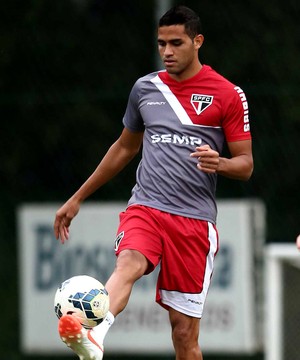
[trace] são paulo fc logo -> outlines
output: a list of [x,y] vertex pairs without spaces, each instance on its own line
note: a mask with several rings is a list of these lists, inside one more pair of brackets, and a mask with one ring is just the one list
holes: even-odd
[[118,251],[119,246],[121,241],[123,238],[125,234],[123,230],[122,232],[120,232],[117,236],[115,240],[115,245],[114,250],[117,251]]
[[208,95],[196,94],[192,94],[191,99],[191,103],[197,114],[198,115],[201,113],[208,107],[212,104],[213,100],[213,96]]

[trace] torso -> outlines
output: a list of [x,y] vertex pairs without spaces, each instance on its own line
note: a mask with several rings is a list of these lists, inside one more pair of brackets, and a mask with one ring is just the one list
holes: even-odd
[[144,131],[143,156],[137,171],[137,183],[134,188],[129,204],[141,204],[178,215],[205,220],[215,223],[217,211],[215,200],[215,193],[217,177],[215,174],[207,174],[198,170],[196,166],[198,160],[188,156],[194,151],[196,146],[208,144],[221,154],[224,141],[236,141],[250,138],[250,131],[244,131],[244,117],[245,108],[235,86],[218,74],[208,66],[204,65],[199,73],[191,79],[181,82],[176,82],[164,71],[148,75],[138,80],[132,91],[123,122],[126,127],[133,131]]

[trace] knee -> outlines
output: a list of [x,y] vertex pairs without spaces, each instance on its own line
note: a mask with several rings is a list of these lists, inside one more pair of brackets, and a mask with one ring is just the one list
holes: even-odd
[[186,345],[191,342],[192,338],[194,338],[194,335],[190,328],[182,324],[179,323],[172,327],[172,334],[173,342],[178,345]]
[[172,316],[171,314],[172,337],[173,342],[176,348],[180,348],[182,349],[186,347],[190,349],[194,348],[198,348],[198,344],[199,330],[200,320],[195,318],[190,317],[171,310]]
[[172,339],[174,347],[176,354],[176,359],[182,360],[187,359],[196,359],[203,360],[201,350],[198,343],[198,332],[188,326],[180,324],[175,325],[177,326],[172,327]]
[[116,267],[115,271],[119,271],[124,273],[131,274],[131,277],[135,280],[143,276],[146,271],[148,267],[148,261],[144,255],[139,252],[135,250],[124,250],[122,251],[121,251],[117,258]]

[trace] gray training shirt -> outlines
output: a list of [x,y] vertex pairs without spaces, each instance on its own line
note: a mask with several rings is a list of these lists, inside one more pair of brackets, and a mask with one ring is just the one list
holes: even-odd
[[204,220],[215,223],[217,214],[215,195],[217,175],[204,173],[197,168],[197,159],[189,156],[197,146],[209,144],[211,148],[221,153],[224,141],[239,141],[251,138],[249,128],[248,105],[243,91],[204,64],[199,73],[192,78],[181,82],[173,80],[166,71],[156,72],[138,79],[131,91],[123,121],[124,126],[132,132],[144,132],[142,158],[137,170],[136,181],[128,205],[139,204],[182,216]]

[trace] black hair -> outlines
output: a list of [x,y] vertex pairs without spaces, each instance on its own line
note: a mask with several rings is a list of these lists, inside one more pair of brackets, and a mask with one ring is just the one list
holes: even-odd
[[160,18],[159,23],[159,27],[165,26],[178,25],[185,25],[185,31],[190,38],[193,39],[199,34],[202,34],[202,26],[200,18],[193,10],[183,5],[173,7],[169,10]]

